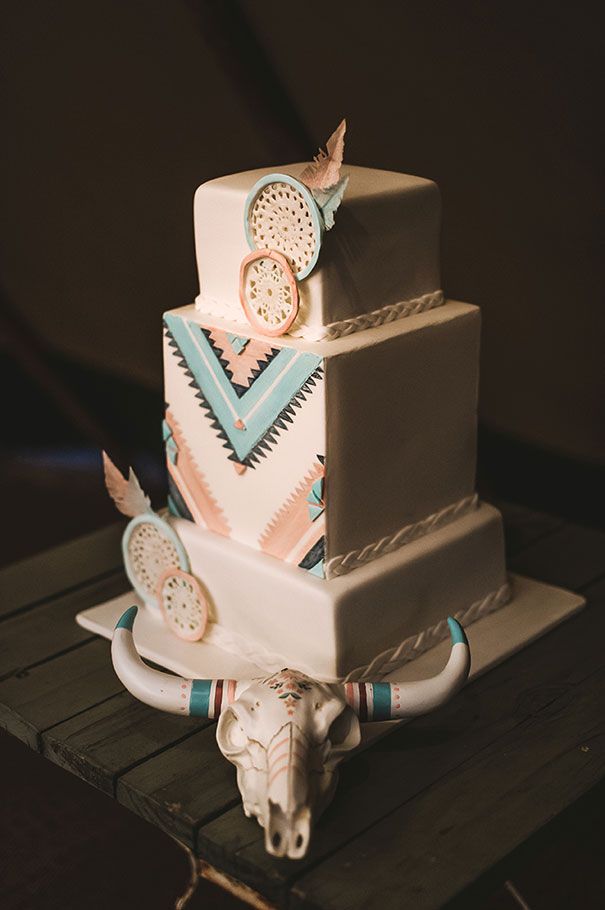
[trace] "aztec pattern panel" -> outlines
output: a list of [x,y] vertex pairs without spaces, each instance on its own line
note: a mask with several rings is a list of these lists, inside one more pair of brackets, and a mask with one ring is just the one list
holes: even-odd
[[165,314],[165,386],[166,410],[164,429],[171,511],[203,527],[306,569],[320,577],[324,577],[324,491],[325,415],[323,359],[271,339],[261,340],[240,336],[188,319],[177,313]]

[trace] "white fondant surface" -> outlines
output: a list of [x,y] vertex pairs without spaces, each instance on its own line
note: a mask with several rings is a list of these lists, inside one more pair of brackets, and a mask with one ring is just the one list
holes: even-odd
[[278,662],[326,680],[341,678],[354,669],[368,664],[380,653],[497,591],[506,581],[501,521],[499,513],[489,505],[481,505],[476,511],[439,530],[344,576],[326,582],[283,562],[178,519],[171,521],[188,552],[192,573],[199,579],[207,596],[210,620],[230,635],[245,640],[251,652],[271,653]]
[[[344,165],[343,172],[351,177],[333,229],[324,233],[318,261],[312,273],[299,284],[301,307],[291,332],[329,324],[436,291],[440,286],[439,260],[440,200],[438,188],[433,182],[422,178],[386,171]],[[195,242],[200,284],[196,305],[203,313],[225,317],[247,325],[239,300],[239,270],[242,259],[250,252],[244,229],[244,207],[248,193],[259,178],[277,171],[298,177],[307,164],[299,163],[250,171],[211,180],[197,188],[194,204]]]
[[276,559],[205,532],[185,520],[172,521],[189,555],[193,573],[201,580],[209,593],[212,619],[228,631],[234,630],[248,641],[283,657],[283,663],[324,679],[340,678],[359,666],[369,663],[377,654],[443,619],[446,613],[463,609],[501,587],[506,580],[502,526],[498,511],[483,503],[478,509],[451,524],[345,576],[326,581]]
[[375,337],[374,344],[354,347],[326,358],[326,522],[327,560],[363,548],[474,493],[476,457],[476,421],[480,320],[479,308],[451,302],[437,309],[391,325],[389,332],[380,327],[361,334]]
[[[218,433],[204,410],[178,361],[165,340],[165,401],[176,418],[189,445],[191,452],[230,528],[230,537],[259,550],[259,540],[265,528],[317,460],[317,453],[325,454],[325,402],[324,381],[318,382],[296,413],[296,417],[285,432],[279,433],[279,441],[255,467],[238,476]],[[186,318],[191,318],[191,307]]]
[[[511,601],[499,610],[480,619],[467,630],[471,653],[470,680],[476,678],[569,618],[584,606],[585,600],[580,596],[552,586],[519,576],[511,576],[514,595]],[[206,642],[186,642],[166,633],[166,629],[152,612],[144,608],[139,613],[134,629],[135,643],[142,656],[186,678],[222,678],[247,679],[264,675],[267,668],[258,666]],[[127,608],[139,600],[133,591],[77,614],[78,624],[95,633],[110,639],[118,619]],[[448,660],[450,642],[444,641],[384,678],[391,682],[428,678],[441,670]],[[362,725],[362,746],[386,734],[402,721],[388,721]]]
[[[327,560],[373,544],[473,494],[476,457],[476,410],[478,375],[479,309],[465,303],[449,302],[434,310],[328,342],[309,342],[284,336],[275,345],[321,357],[324,373],[267,454],[255,467],[237,475],[224,445],[169,343],[165,341],[165,398],[218,505],[229,524],[231,538],[258,549],[262,532],[308,473],[319,454],[326,456],[325,511]],[[227,332],[238,332],[237,325],[201,314],[191,306],[171,311],[171,317]],[[249,331],[245,336],[267,343],[262,335]]]

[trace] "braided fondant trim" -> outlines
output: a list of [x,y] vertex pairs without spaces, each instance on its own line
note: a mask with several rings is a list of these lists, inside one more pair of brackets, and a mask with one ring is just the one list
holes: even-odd
[[[356,668],[345,677],[332,682],[365,681],[376,681],[407,663],[447,638],[450,633],[446,618],[435,625],[413,636],[408,637],[398,645],[380,653],[367,665]],[[224,649],[245,659],[267,672],[273,672],[283,668],[288,662],[284,656],[275,653],[235,632],[230,631],[215,623],[209,623],[204,636],[204,642]],[[470,607],[462,609],[452,615],[466,627],[503,606],[511,599],[511,585],[507,581],[501,587],[475,602]],[[296,669],[314,676],[312,669],[298,663]]]
[[353,550],[346,554],[333,557],[326,564],[326,578],[332,578],[346,574],[351,571],[400,548],[406,544],[426,535],[450,523],[477,508],[478,504],[478,497],[476,493],[454,503],[418,522],[405,526],[392,535],[370,544],[361,549]]
[[[413,299],[387,305],[371,312],[321,326],[295,325],[289,329],[288,335],[311,341],[333,340],[353,334],[360,331],[382,325],[438,307],[445,303],[443,291],[438,290]],[[196,300],[196,310],[211,316],[218,316],[225,319],[233,319],[241,323],[240,311],[225,312],[223,305],[211,298],[200,295]]]
[[[444,618],[438,623],[414,636],[409,637],[394,648],[388,649],[374,658],[369,665],[360,667],[350,672],[343,681],[375,681],[387,675],[436,645],[447,638],[449,634],[448,620]],[[511,587],[508,581],[482,599],[475,602],[469,607],[452,614],[465,627],[505,605],[511,598]]]
[[317,328],[309,327],[292,328],[289,334],[314,341],[335,339],[421,313],[445,304],[443,290],[438,290],[417,298],[388,305],[376,310],[340,321],[334,322]]

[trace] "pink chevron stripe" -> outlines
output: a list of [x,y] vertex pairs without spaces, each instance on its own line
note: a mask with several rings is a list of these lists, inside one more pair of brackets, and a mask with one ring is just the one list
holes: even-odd
[[237,355],[233,350],[226,332],[213,328],[210,332],[210,336],[214,344],[223,351],[221,359],[225,360],[232,375],[232,381],[244,387],[248,387],[254,371],[258,369],[258,363],[266,360],[271,353],[274,344],[265,343],[255,339],[249,339],[244,349]]
[[268,750],[268,758],[272,755],[276,749],[284,745],[285,744],[290,742],[290,734],[288,733],[285,738],[276,744],[271,745]]
[[325,517],[322,515],[314,521],[310,518],[307,498],[315,481],[324,476],[324,466],[316,462],[297,486],[281,508],[277,511],[260,536],[259,543],[260,549],[282,560],[297,564],[325,532]]
[[223,536],[230,537],[231,529],[223,512],[212,495],[203,474],[197,465],[176,418],[167,410],[165,418],[178,449],[177,462],[175,466],[168,457],[167,462],[168,469],[184,499],[189,509],[197,523]]
[[280,768],[268,778],[268,787],[270,787],[273,783],[280,775],[289,770],[299,773],[301,776],[306,777],[306,776],[302,768],[297,764],[292,764],[288,763]]

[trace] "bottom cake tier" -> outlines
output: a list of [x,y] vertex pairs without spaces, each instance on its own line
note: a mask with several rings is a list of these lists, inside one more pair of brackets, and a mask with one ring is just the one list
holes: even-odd
[[326,681],[384,675],[447,637],[447,615],[456,616],[465,626],[505,604],[510,596],[505,567],[502,522],[498,511],[485,503],[455,522],[343,576],[326,581],[276,559],[202,529],[185,519],[169,519],[187,551],[193,573],[204,586],[210,608],[209,641],[260,666],[289,666]]

